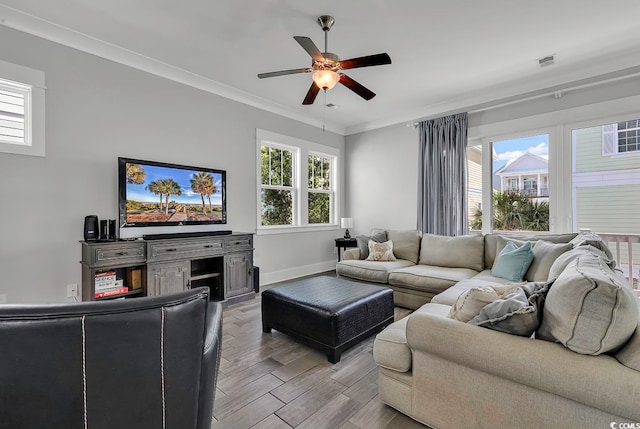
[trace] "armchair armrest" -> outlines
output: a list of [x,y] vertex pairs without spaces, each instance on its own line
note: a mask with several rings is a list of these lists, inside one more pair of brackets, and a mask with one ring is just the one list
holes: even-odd
[[[407,342],[414,353],[425,353],[434,355],[467,367],[591,406],[612,414],[626,417],[640,422],[640,410],[637,405],[640,395],[640,373],[624,366],[608,355],[591,356],[578,354],[557,343],[511,335],[468,324],[437,315],[425,313],[416,313],[410,316],[407,326]],[[428,368],[414,368],[414,371],[428,371]]]
[[[198,414],[197,429],[209,429],[211,425],[217,378],[220,361],[222,328],[222,305],[218,302],[209,302],[206,317],[205,336],[204,341],[200,382],[198,408]],[[213,383],[213,389],[209,386]]]

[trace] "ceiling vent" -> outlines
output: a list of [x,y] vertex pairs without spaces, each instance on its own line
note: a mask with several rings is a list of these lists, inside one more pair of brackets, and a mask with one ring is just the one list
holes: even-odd
[[542,67],[548,66],[553,64],[555,61],[555,55],[553,54],[538,59],[539,66]]

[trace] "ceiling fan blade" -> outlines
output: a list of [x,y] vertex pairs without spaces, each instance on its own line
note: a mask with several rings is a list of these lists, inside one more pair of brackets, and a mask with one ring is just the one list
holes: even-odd
[[340,61],[341,69],[349,69],[381,65],[391,64],[391,59],[387,53],[382,53],[373,55],[349,59]]
[[319,61],[325,61],[324,57],[320,51],[314,43],[309,37],[299,36],[294,36],[294,38],[301,46],[314,60]]
[[299,69],[294,69],[278,71],[275,72],[261,73],[257,75],[260,79],[273,77],[294,74],[303,73],[307,73],[313,71],[311,68],[301,68]]
[[369,100],[376,96],[376,94],[349,77],[341,73],[340,74],[340,80],[339,82],[363,98],[368,101]]
[[312,84],[302,103],[304,105],[309,105],[313,104],[317,95],[320,90],[320,89],[316,84],[315,82],[312,82]]

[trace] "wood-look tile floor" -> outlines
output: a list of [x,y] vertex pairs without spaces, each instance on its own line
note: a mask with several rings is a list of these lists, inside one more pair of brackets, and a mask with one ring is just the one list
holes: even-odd
[[[342,354],[341,361],[336,364],[329,363],[325,354],[310,348],[275,330],[270,334],[263,334],[261,324],[261,302],[258,296],[255,300],[230,306],[223,314],[222,354],[214,408],[214,429],[235,429],[338,428],[347,429],[362,428],[413,429],[426,427],[381,402],[378,396],[378,370],[372,355],[374,335]],[[410,314],[410,310],[396,307],[394,319],[398,320]]]

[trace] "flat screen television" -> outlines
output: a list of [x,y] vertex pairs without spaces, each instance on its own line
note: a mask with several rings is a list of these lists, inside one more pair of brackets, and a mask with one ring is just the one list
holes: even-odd
[[[212,225],[222,225],[227,223],[226,196],[226,171],[202,167],[196,167],[119,157],[118,162],[119,215],[121,228],[152,227],[174,227]],[[199,230],[203,228],[192,228]]]

